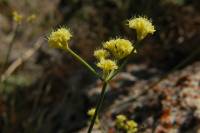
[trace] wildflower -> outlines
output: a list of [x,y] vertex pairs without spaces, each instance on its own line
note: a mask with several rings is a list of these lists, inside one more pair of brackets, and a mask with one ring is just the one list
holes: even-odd
[[128,120],[126,116],[124,115],[118,115],[116,118],[115,123],[116,127],[120,130],[126,131],[126,133],[136,133],[138,130],[138,124],[133,120]]
[[34,14],[31,15],[27,17],[27,22],[30,22],[31,23],[35,21],[36,19],[36,15]]
[[12,15],[13,19],[16,23],[20,24],[23,18],[23,16],[16,11],[13,11]]
[[99,63],[97,63],[97,66],[103,70],[103,71],[108,72],[110,71],[118,68],[117,64],[113,61],[109,59],[101,59]]
[[128,21],[128,24],[129,28],[135,29],[137,34],[137,39],[140,40],[144,39],[147,35],[148,34],[153,34],[155,31],[155,29],[151,21],[144,17],[136,17],[138,18],[134,18]]
[[87,116],[93,117],[95,113],[95,108],[90,108],[92,109],[88,110],[87,114],[89,115]]
[[125,130],[126,128],[127,133],[136,133],[138,130],[137,126],[139,125],[133,120],[128,120],[126,123]]
[[128,118],[124,115],[117,115],[116,120],[122,122],[126,121],[127,119]]
[[109,52],[108,51],[103,49],[98,49],[100,50],[95,50],[94,52],[94,56],[98,59],[100,59],[98,60],[104,59],[109,56]]
[[117,128],[121,129],[119,128],[124,128],[125,126],[125,122],[127,119],[128,118],[124,115],[117,115],[115,122],[117,127]]
[[[90,118],[91,121],[92,119],[93,118],[95,114],[95,110],[97,110],[95,108],[91,108],[90,111],[89,109],[87,113]],[[98,115],[95,121],[95,124],[98,128],[100,125]]]
[[68,42],[72,36],[70,32],[67,28],[61,28],[57,29],[58,30],[52,32],[48,38],[48,42],[50,47],[65,49],[68,49]]
[[107,48],[117,60],[121,59],[125,57],[131,53],[133,49],[132,43],[128,40],[119,38],[117,39],[113,39],[104,43],[103,46],[106,50]]

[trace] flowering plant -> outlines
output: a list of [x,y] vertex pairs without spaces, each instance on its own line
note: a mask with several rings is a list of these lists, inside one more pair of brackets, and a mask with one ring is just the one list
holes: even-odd
[[[90,71],[96,76],[100,79],[101,79],[103,83],[103,87],[97,105],[97,107],[93,110],[91,123],[87,133],[91,133],[92,130],[98,115],[100,109],[103,102],[107,86],[108,86],[110,80],[112,80],[122,69],[127,63],[128,61],[132,56],[133,55],[137,53],[137,46],[141,40],[145,38],[148,34],[152,34],[156,31],[153,25],[150,20],[149,20],[145,17],[137,17],[130,20],[128,20],[128,24],[129,28],[136,30],[137,36],[137,42],[136,42],[132,44],[129,40],[121,38],[112,39],[103,43],[103,47],[100,49],[94,51],[94,55],[98,61],[97,66],[99,68],[102,70],[100,74],[90,65],[69,47],[69,41],[72,37],[72,35],[69,29],[63,27],[58,29],[50,34],[48,38],[48,42],[50,47],[62,49],[69,53],[70,54],[84,65]],[[131,121],[129,121],[125,127],[132,125],[133,125]]]

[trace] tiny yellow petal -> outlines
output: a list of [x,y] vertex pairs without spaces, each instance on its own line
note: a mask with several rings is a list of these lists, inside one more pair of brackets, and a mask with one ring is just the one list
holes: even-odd
[[119,128],[122,129],[120,128],[125,128],[126,124],[125,126],[125,123],[127,119],[128,118],[124,115],[117,115],[115,122],[118,129]]
[[137,39],[140,40],[144,39],[148,34],[152,34],[156,31],[154,26],[150,20],[149,20],[145,17],[136,17],[138,18],[134,18],[128,21],[128,24],[129,28],[135,29],[137,34]]
[[138,133],[138,128],[132,128],[134,129],[127,130],[127,133]]
[[100,50],[95,50],[94,52],[94,56],[99,60],[104,59],[109,56],[109,52],[108,51],[103,49],[98,49]]
[[111,52],[114,57],[114,58],[118,60],[123,58],[130,54],[131,53],[133,49],[133,45],[132,44],[129,40],[119,38],[117,39],[113,39],[108,41],[103,44],[103,47],[109,51]]
[[23,16],[16,11],[13,11],[12,14],[13,19],[16,23],[20,24],[23,18]]
[[117,115],[116,120],[119,121],[126,121],[127,119],[128,118],[124,115]]
[[128,120],[126,123],[125,128],[127,132],[128,133],[136,133],[138,130],[137,126],[138,128],[138,124],[133,120]]
[[128,119],[127,124],[130,129],[135,128],[139,125],[133,120],[129,120]]
[[31,23],[35,21],[37,17],[36,16],[35,14],[31,14],[31,15],[27,17],[27,22],[30,22]]
[[91,108],[87,113],[88,115],[92,117],[93,115],[94,117],[95,112],[95,108]]
[[50,47],[57,48],[65,49],[68,48],[68,42],[72,36],[70,32],[67,28],[60,28],[50,34],[48,38],[48,42]]
[[102,69],[102,70],[107,72],[118,68],[117,64],[113,61],[109,59],[101,59],[99,63],[97,63],[97,66]]

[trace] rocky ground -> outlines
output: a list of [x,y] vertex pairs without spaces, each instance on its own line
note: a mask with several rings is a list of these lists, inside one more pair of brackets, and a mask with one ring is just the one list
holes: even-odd
[[[0,132],[11,133],[36,133],[66,133],[81,132],[85,133],[88,127],[88,121],[87,110],[96,105],[102,85],[100,81],[96,79],[81,65],[66,53],[61,50],[48,48],[47,37],[51,30],[60,26],[69,26],[73,34],[73,38],[70,43],[70,47],[95,67],[95,63],[93,54],[93,50],[101,46],[102,42],[117,36],[125,37],[134,42],[136,33],[127,29],[126,20],[138,14],[144,14],[151,18],[156,27],[156,33],[152,36],[147,38],[141,43],[139,52],[120,74],[110,83],[100,116],[102,130],[96,129],[95,132],[109,131],[109,133],[115,133],[114,122],[116,115],[123,114],[129,118],[135,120],[139,125],[139,131],[143,133],[153,132],[160,133],[198,133],[200,129],[200,72],[199,51],[195,51],[199,48],[200,19],[199,0],[181,0],[184,4],[179,1],[174,3],[169,0],[149,0],[147,4],[145,0],[102,0],[98,2],[77,0],[36,0],[32,1],[26,0],[2,0],[0,3],[0,65],[3,65],[15,24],[12,19],[12,12],[15,10],[23,14],[25,18],[33,13],[37,15],[36,21],[32,23],[23,22],[19,28],[8,63],[8,67],[29,51],[35,47],[38,40],[42,40],[41,47],[34,51],[33,55],[19,65],[8,77],[6,90],[3,83],[0,84]],[[182,65],[182,67],[170,73],[170,76],[152,88],[152,85],[171,69],[192,54],[192,58]],[[0,73],[3,72],[3,67],[0,67]]]
[[[104,132],[114,133],[116,132],[114,127],[115,125],[114,121],[117,114],[125,114],[129,118],[135,120],[139,125],[139,129],[141,133],[149,133],[153,132],[158,133],[200,133],[200,62],[196,62],[184,68],[176,71],[172,73],[164,80],[152,88],[148,87],[159,78],[156,69],[145,68],[145,66],[128,65],[126,72],[119,74],[116,78],[111,84],[107,93],[105,102],[104,103],[103,112],[101,115],[101,123],[102,129],[100,130],[96,129],[96,132],[102,132],[102,130],[107,130]],[[100,84],[92,88],[88,95],[94,95],[100,91]],[[84,133],[86,129],[79,131]]]

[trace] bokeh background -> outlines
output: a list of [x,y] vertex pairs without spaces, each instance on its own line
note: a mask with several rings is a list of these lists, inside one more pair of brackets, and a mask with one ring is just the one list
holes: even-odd
[[[90,0],[0,0],[0,69],[1,79],[6,78],[0,84],[0,132],[5,133],[76,133],[80,132],[85,133],[88,127],[88,120],[87,111],[96,105],[101,87],[101,82],[97,79],[81,65],[69,55],[61,50],[49,48],[47,42],[47,37],[52,30],[61,26],[65,26],[69,27],[73,34],[73,38],[70,43],[70,47],[95,67],[96,62],[93,56],[93,51],[101,46],[103,42],[116,37],[124,37],[129,39],[133,42],[136,40],[134,31],[127,28],[127,20],[135,16],[148,16],[152,21],[156,28],[155,34],[143,40],[137,55],[135,55],[123,71],[112,81],[106,96],[101,115],[102,130],[95,129],[95,132],[115,133],[114,119],[117,114],[125,114],[128,118],[133,119],[139,124],[139,132],[146,133],[200,133],[200,48],[199,44],[200,40],[200,0]],[[12,20],[12,11],[16,11],[24,16],[24,19],[33,14],[37,17],[31,22],[23,21],[18,27],[16,34],[13,32],[16,27],[16,23]],[[13,44],[7,65],[4,65],[7,52],[11,43]],[[166,74],[169,75],[154,87],[150,87]]]

